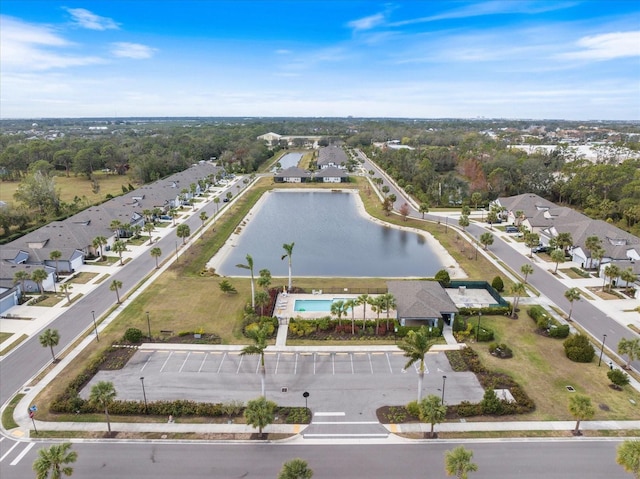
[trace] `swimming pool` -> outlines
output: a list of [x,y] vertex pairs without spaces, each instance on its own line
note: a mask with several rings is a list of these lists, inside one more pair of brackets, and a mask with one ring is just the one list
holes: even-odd
[[295,300],[294,311],[299,312],[330,312],[332,304],[336,301],[341,300],[346,300],[343,298],[332,298],[334,299],[310,300],[303,300],[299,299]]

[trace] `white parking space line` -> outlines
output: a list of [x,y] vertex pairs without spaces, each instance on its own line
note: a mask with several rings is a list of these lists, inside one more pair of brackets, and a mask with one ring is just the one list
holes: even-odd
[[316,412],[312,415],[315,417],[341,417],[346,416],[346,412]]
[[199,374],[200,373],[205,363],[207,358],[208,358],[209,354],[205,354],[198,370]]
[[391,373],[393,373],[393,369],[392,368],[390,359],[388,354],[386,354],[386,357],[390,372]]
[[217,373],[219,373],[221,369],[227,354],[226,351],[223,355],[222,359],[218,368]]
[[2,462],[13,450],[14,449],[21,443],[17,442],[1,457],[0,458],[0,462]]
[[295,357],[294,370],[294,374],[298,373],[297,372],[298,355],[299,356],[300,355],[296,354]]
[[279,365],[280,357],[280,353],[277,354],[276,364],[274,372],[274,374],[277,374],[278,367]]
[[163,372],[164,369],[169,360],[173,354],[173,351],[171,351],[168,356],[163,365],[160,371],[161,372]]
[[257,358],[258,358],[256,366],[256,371],[255,369],[256,374],[259,372],[261,360],[260,355],[258,355]]
[[150,361],[154,353],[150,353],[147,359],[140,370],[140,372],[143,372],[147,365]]
[[316,354],[314,351],[313,356],[313,373],[315,376],[316,372]]
[[371,353],[368,353],[369,362],[370,364],[371,374],[374,374],[373,366],[371,357]]
[[18,464],[20,461],[29,451],[35,444],[34,442],[30,442],[25,448],[10,464],[10,466],[14,466]]
[[353,358],[353,354],[350,354],[351,368],[352,374],[354,374],[355,373],[354,368]]
[[188,352],[187,355],[184,360],[178,372],[180,372],[181,373],[191,353],[192,352]]
[[243,355],[240,355],[240,360],[238,364],[238,368],[237,369],[236,374],[240,374],[239,373],[241,367],[242,361],[244,357]]
[[332,355],[331,360],[332,358],[332,374],[335,375],[335,355],[336,354]]

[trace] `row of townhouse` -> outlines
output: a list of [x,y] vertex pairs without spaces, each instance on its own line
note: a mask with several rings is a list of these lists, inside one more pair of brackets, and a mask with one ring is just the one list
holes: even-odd
[[[153,211],[162,216],[171,210],[190,203],[192,198],[199,195],[214,183],[213,179],[222,169],[209,162],[202,161],[185,170],[110,200],[100,205],[91,207],[62,221],[54,221],[2,247],[0,251],[0,314],[18,303],[23,292],[36,292],[40,286],[30,279],[15,283],[16,273],[22,270],[30,275],[35,269],[44,269],[49,276],[41,283],[44,290],[54,290],[57,274],[70,274],[79,270],[85,262],[85,258],[99,256],[104,250],[108,251],[117,239],[128,235],[137,226],[143,227],[148,218],[145,212]],[[94,241],[98,236],[107,239],[102,248],[94,246]],[[115,231],[112,225],[116,219],[123,227]],[[60,252],[60,258],[52,259],[50,254],[55,251]]]
[[328,167],[314,172],[310,172],[297,167],[291,167],[278,172],[274,176],[274,181],[277,183],[303,183],[312,182],[335,183],[348,182],[348,176],[345,170],[335,167]]
[[329,168],[336,168],[346,170],[349,159],[346,153],[342,147],[334,144],[318,149],[318,155],[316,163],[318,168],[321,170]]
[[[573,261],[585,268],[598,269],[602,278],[604,274],[604,269],[607,265],[614,264],[622,270],[630,268],[636,276],[636,288],[640,287],[638,280],[640,273],[640,238],[622,230],[604,221],[592,219],[568,207],[561,207],[534,194],[524,194],[515,196],[498,198],[494,203],[506,212],[508,222],[519,226],[522,225],[532,232],[539,234],[542,244],[546,246],[550,244],[551,239],[562,233],[569,233],[574,242],[569,251]],[[597,236],[601,241],[601,246],[604,251],[604,256],[599,260],[591,257],[591,252],[586,246],[587,238]],[[616,283],[622,286],[627,284],[619,278]]]

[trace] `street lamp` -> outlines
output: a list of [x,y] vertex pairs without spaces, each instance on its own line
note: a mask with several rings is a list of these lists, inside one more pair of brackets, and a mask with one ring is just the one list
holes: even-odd
[[480,341],[479,340],[479,332],[480,328],[481,316],[482,314],[480,310],[478,313],[478,321],[476,333],[476,342]]
[[603,337],[602,341],[600,354],[599,358],[598,367],[600,367],[602,359],[605,342],[607,335],[603,333]]
[[142,386],[143,395],[145,408],[145,414],[148,414],[147,401],[145,388],[144,381],[144,377],[140,377],[141,382]]
[[443,375],[442,396],[441,399],[441,403],[444,404],[445,387],[447,376],[445,375]]
[[146,314],[148,327],[148,336],[151,341],[151,337],[150,320],[149,313],[147,310]]
[[92,314],[94,326],[94,329],[96,337],[96,341],[99,342],[99,338],[95,316],[95,312],[93,309],[91,312]]

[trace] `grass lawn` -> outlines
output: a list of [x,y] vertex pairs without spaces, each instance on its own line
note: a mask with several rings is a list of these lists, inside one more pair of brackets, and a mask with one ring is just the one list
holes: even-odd
[[7,339],[13,335],[13,333],[1,332],[0,333],[0,343],[4,342]]
[[[594,420],[630,420],[640,416],[640,394],[628,385],[621,392],[611,389],[606,374],[609,369],[607,365],[597,366],[597,357],[592,363],[586,364],[573,362],[566,358],[562,344],[563,340],[549,338],[536,334],[534,322],[525,314],[520,314],[520,319],[512,320],[502,316],[490,316],[481,318],[483,326],[493,329],[496,335],[495,342],[506,343],[513,351],[514,356],[510,359],[500,359],[488,354],[488,343],[480,343],[473,346],[487,368],[508,374],[521,384],[536,404],[536,411],[525,416],[510,416],[510,420],[573,420],[567,408],[569,399],[574,393],[568,391],[565,386],[572,386],[579,393],[589,396],[597,410]],[[635,405],[629,401],[636,401]]]
[[85,272],[81,272],[73,276],[68,282],[79,284],[86,284],[99,275],[97,274],[99,273]]
[[54,306],[67,297],[64,294],[60,293],[58,294],[48,294],[46,295],[46,299],[35,304],[34,306],[39,306],[50,307]]

